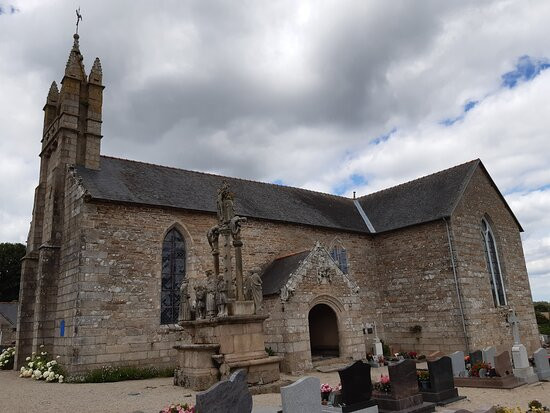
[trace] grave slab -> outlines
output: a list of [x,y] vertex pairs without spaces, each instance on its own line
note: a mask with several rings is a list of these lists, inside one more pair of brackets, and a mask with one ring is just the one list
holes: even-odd
[[547,350],[543,348],[539,348],[538,350],[534,352],[534,361],[536,368],[536,372],[538,376],[539,380],[550,380],[550,364],[548,358],[548,354]]
[[246,371],[241,369],[233,373],[228,380],[224,380],[217,383],[207,390],[196,394],[196,409],[198,412],[219,413],[251,413],[253,404],[251,395],[248,388],[246,375]]
[[488,347],[487,347],[482,350],[482,357],[484,362],[490,364],[493,369],[495,365],[494,359],[496,355],[496,348],[492,346]]
[[282,410],[283,413],[303,412],[320,413],[321,409],[320,386],[321,386],[320,379],[315,377],[303,377],[292,384],[281,388]]
[[390,375],[391,393],[385,393],[375,392],[372,397],[378,405],[380,413],[398,412],[399,413],[416,413],[431,412],[435,411],[435,404],[423,401],[422,395],[418,389],[415,360],[406,359],[388,367],[389,377]]
[[449,356],[451,358],[453,373],[454,377],[463,377],[466,375],[466,371],[464,357],[464,352],[462,351],[456,351]]
[[463,396],[459,396],[457,388],[455,387],[452,366],[452,362],[450,357],[445,356],[433,361],[428,361],[428,368],[430,376],[430,384],[429,389],[420,391],[424,401],[435,403],[440,406],[442,406],[466,398]]

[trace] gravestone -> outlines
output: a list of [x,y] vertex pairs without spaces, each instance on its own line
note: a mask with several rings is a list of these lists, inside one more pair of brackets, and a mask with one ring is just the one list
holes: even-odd
[[547,350],[543,348],[539,348],[538,350],[534,352],[534,361],[536,368],[536,372],[538,376],[539,380],[550,380],[550,364],[548,358],[548,354]]
[[220,381],[207,390],[196,393],[196,411],[200,412],[217,413],[251,413],[253,404],[252,397],[248,388],[246,374],[245,370],[241,369],[234,372],[228,380]]
[[513,371],[514,375],[520,380],[529,384],[538,381],[538,378],[533,369],[529,363],[526,347],[522,344],[517,344],[512,347],[512,357],[514,366]]
[[395,398],[404,398],[418,394],[418,387],[416,371],[416,364],[412,359],[407,359],[388,367],[392,389],[391,393],[393,394]]
[[282,411],[284,413],[303,412],[320,413],[321,411],[320,394],[320,379],[313,377],[303,377],[289,386],[281,387]]
[[439,405],[445,405],[464,398],[459,396],[454,384],[454,379],[452,366],[452,362],[450,357],[445,356],[433,361],[428,361],[428,367],[430,378],[430,388],[425,391],[422,390],[423,401],[433,402]]
[[479,363],[483,361],[482,351],[481,350],[477,350],[475,351],[470,353],[470,362],[472,366]]
[[493,369],[494,367],[494,363],[495,363],[494,359],[496,354],[496,348],[492,346],[488,347],[487,347],[482,350],[482,357],[484,362],[490,364]]
[[357,361],[343,369],[338,371],[342,387],[342,404],[343,402],[342,412],[354,412],[374,406],[376,405],[371,399],[372,393],[371,370],[371,366],[361,361]]
[[513,371],[508,351],[504,351],[499,354],[495,357],[495,364],[494,368],[498,376],[503,377],[508,376],[506,375],[511,375]]
[[452,368],[454,377],[465,377],[466,375],[466,371],[464,357],[464,352],[462,351],[456,351],[450,355],[451,360],[452,364]]
[[422,395],[419,391],[416,370],[416,362],[410,359],[405,359],[395,364],[388,366],[391,386],[391,392],[388,394],[377,392],[372,398],[377,402],[380,413],[393,412],[411,413],[418,412],[433,412],[436,406],[432,403],[424,402]]

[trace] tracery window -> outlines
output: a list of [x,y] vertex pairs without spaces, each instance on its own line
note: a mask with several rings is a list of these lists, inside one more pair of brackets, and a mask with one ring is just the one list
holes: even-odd
[[161,293],[161,324],[172,324],[177,323],[178,317],[180,300],[179,289],[186,273],[185,250],[185,243],[182,235],[177,229],[173,228],[166,234],[163,242],[162,251],[162,270]]
[[344,274],[348,274],[348,265],[347,252],[345,248],[338,242],[333,247],[330,252],[332,258]]
[[489,273],[492,293],[495,306],[503,306],[507,303],[502,273],[495,240],[493,232],[489,224],[486,219],[482,219],[482,235],[484,243],[485,256]]

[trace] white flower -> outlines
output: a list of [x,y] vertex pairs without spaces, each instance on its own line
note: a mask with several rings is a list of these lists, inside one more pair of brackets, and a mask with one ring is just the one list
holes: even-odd
[[57,361],[53,360],[50,362],[52,366],[57,364]]
[[41,355],[44,356],[48,353],[45,352],[41,352]]
[[63,375],[60,375],[58,379],[59,384],[60,383],[63,383],[63,379],[64,379]]
[[42,344],[41,343],[40,348],[44,348],[44,345]]
[[29,362],[28,365],[29,368],[33,368],[34,366],[34,362]]
[[26,361],[30,361],[32,359],[30,357],[26,357]]
[[55,359],[58,359],[62,356],[59,355],[55,357],[57,358]]

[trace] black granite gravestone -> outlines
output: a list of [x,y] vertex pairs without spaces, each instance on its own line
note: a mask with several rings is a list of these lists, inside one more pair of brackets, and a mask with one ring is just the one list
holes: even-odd
[[423,400],[429,402],[434,402],[439,405],[443,405],[465,398],[458,396],[458,391],[454,385],[454,379],[452,365],[452,361],[450,357],[445,356],[432,361],[428,361],[428,367],[430,378],[430,388],[422,392]]
[[338,371],[342,387],[342,412],[351,412],[369,407],[376,404],[371,400],[372,390],[372,385],[370,372],[371,366],[361,361],[357,361],[343,369]]
[[236,371],[230,376],[229,380],[220,381],[207,390],[196,394],[196,411],[208,413],[251,413],[253,404],[251,394],[248,388],[246,377],[246,371],[242,369]]
[[477,350],[475,351],[470,353],[470,362],[473,367],[474,365],[482,362],[483,360],[482,350]]

